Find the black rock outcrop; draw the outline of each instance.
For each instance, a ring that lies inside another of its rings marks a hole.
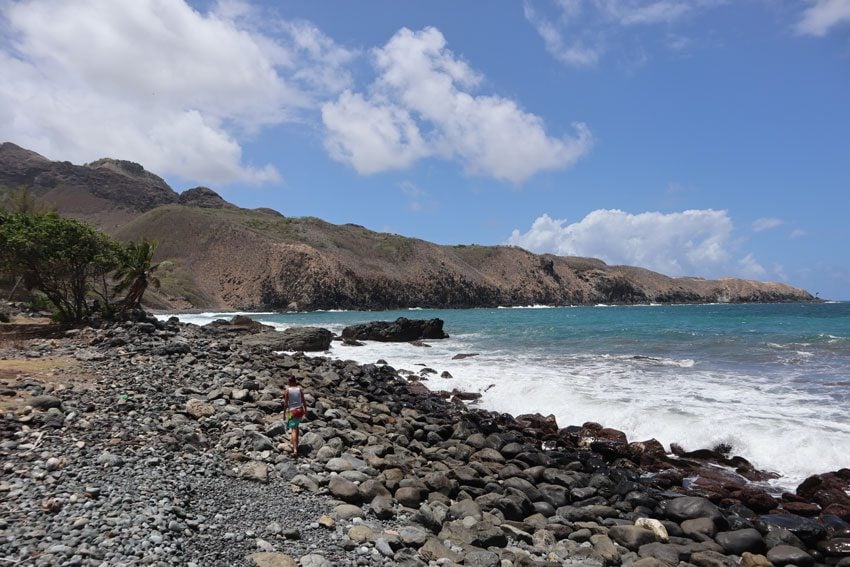
[[[425,339],[442,339],[450,337],[443,330],[443,320],[437,318],[428,320],[412,320],[402,317],[392,322],[386,321],[376,321],[346,327],[342,332],[342,338],[356,340],[370,340],[384,342],[407,342]]]
[[[295,327],[280,331],[263,332],[245,337],[242,341],[243,346],[264,347],[277,351],[300,351],[307,352],[324,351],[329,348],[334,334],[325,329],[316,327]]]
[[[199,186],[185,191],[178,198],[177,203],[186,206],[192,206],[204,208],[221,209],[236,209],[237,207],[223,199],[218,193],[206,187]]]

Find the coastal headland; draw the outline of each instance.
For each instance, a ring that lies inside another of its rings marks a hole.
[[[9,142],[0,144],[0,197],[4,191],[27,189],[40,205],[57,210],[61,215],[88,222],[121,241],[155,240],[160,290],[149,290],[146,296],[148,307],[181,311],[194,308],[256,311],[271,310],[307,311],[324,309],[381,310],[408,307],[459,308],[508,306],[676,303],[728,303],[810,301],[815,298],[807,291],[782,283],[730,278],[671,277],[639,267],[608,265],[600,259],[532,253],[514,246],[465,244],[443,245],[384,232],[376,232],[355,224],[333,224],[314,217],[291,217],[267,208],[245,209],[228,202],[208,187],[195,187],[178,194],[164,180],[135,163],[106,158],[84,165],[53,161]]]
[[[5,334],[0,344],[2,497],[0,557],[10,564],[53,565],[477,565],[486,566],[555,565],[715,566],[850,565],[850,469],[812,476],[792,492],[773,494],[761,483],[770,476],[720,447],[686,453],[651,440],[628,440],[623,433],[595,423],[568,425],[538,414],[511,416],[474,408],[475,393],[433,391],[380,362],[363,365],[322,355],[276,353],[277,334],[243,319],[201,327],[137,314],[134,319],[93,328]],[[299,378],[310,406],[297,459],[289,456],[281,389],[290,374]],[[304,329],[285,338],[305,348],[326,349],[327,331]]]

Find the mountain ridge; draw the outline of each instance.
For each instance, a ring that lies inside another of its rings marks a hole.
[[[639,267],[611,266],[598,259],[534,254],[514,246],[439,245],[415,238],[375,232],[354,224],[335,225],[313,217],[289,218],[272,209],[244,209],[228,202],[208,187],[197,187],[178,194],[164,180],[132,162],[106,158],[81,166],[50,160],[10,143],[0,144],[0,186],[30,188],[36,197],[57,207],[59,213],[85,220],[123,240],[146,238],[158,240],[157,259],[161,263],[162,292],[150,295],[151,306],[169,309],[191,308],[308,310],[319,309],[386,309],[406,307],[486,307],[532,305],[802,301],[814,299],[808,292],[780,283],[727,278],[710,280],[694,277],[673,278]]]

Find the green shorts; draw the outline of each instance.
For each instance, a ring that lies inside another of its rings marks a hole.
[[[303,408],[297,408],[291,412],[287,412],[287,428],[298,428],[300,423],[304,417],[305,412]]]

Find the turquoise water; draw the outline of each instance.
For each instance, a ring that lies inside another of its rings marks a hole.
[[[431,349],[403,344],[370,343],[363,347],[332,346],[332,356],[366,362],[383,359],[393,366],[417,372],[424,366],[451,373],[451,380],[431,375],[427,384],[433,389],[457,388],[482,392],[481,406],[515,414],[539,411],[557,416],[560,426],[595,421],[624,430],[632,441],[654,437],[666,444],[676,442],[691,450],[725,442],[760,467],[781,473],[780,485],[791,486],[809,474],[850,466],[850,303],[817,304],[717,305],[537,308],[252,314],[257,319],[283,328],[295,325],[318,325],[340,332],[345,325],[379,319],[391,320],[397,317],[443,319],[451,339],[429,342]],[[182,320],[201,323],[230,314],[208,313],[180,316]],[[451,360],[457,353],[480,353],[471,359]]]

